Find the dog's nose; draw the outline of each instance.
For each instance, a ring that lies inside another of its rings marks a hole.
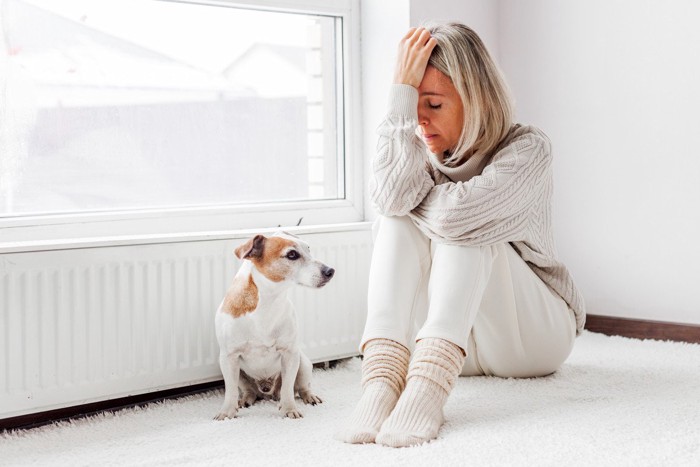
[[[326,266],[322,270],[322,275],[328,279],[330,279],[333,277],[335,270],[332,268]]]

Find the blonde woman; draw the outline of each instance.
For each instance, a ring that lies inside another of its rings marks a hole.
[[[380,216],[370,271],[367,321],[362,341],[362,396],[345,429],[337,437],[348,443],[375,443],[396,447],[415,445],[436,438],[443,421],[443,407],[459,375],[493,375],[503,377],[536,377],[554,373],[570,354],[576,335],[582,330],[585,319],[584,303],[566,267],[556,259],[551,226],[552,173],[549,139],[537,128],[512,123],[512,105],[504,80],[479,37],[469,28],[458,23],[411,29],[401,41],[387,115],[379,129],[378,153],[374,159],[371,198]]]

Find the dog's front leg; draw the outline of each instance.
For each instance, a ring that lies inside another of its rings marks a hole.
[[[225,386],[225,394],[224,401],[219,413],[213,418],[216,420],[224,420],[228,418],[235,418],[238,408],[238,401],[239,391],[238,386],[240,375],[240,354],[236,353],[227,354],[221,351],[219,359],[220,367],[224,378]]]
[[[280,349],[281,355],[281,378],[282,382],[280,390],[280,410],[284,413],[286,417],[293,418],[301,418],[302,415],[297,408],[294,397],[294,386],[300,363],[300,354],[298,350]]]
[[[300,364],[298,373],[295,384],[295,391],[298,392],[304,403],[315,405],[320,403],[323,401],[319,397],[312,392],[310,385],[312,373],[312,365],[310,361],[303,352],[300,352]]]

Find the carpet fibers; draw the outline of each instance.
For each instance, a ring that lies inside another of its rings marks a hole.
[[[396,449],[373,445],[345,445],[331,436],[346,420],[360,396],[360,361],[352,358],[329,370],[314,369],[313,386],[325,402],[318,406],[301,406],[305,417],[299,420],[281,419],[275,403],[265,402],[240,411],[237,419],[218,422],[212,420],[223,399],[221,390],[150,405],[32,429],[0,432],[0,466],[42,465],[91,466],[123,465],[348,466],[464,466],[700,466],[700,345],[627,339],[585,332],[578,338],[573,352],[559,372],[539,379],[460,378],[445,408],[446,421],[437,440],[418,447]]]

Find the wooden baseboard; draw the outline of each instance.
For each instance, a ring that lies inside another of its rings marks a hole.
[[[700,343],[700,325],[695,325],[656,321],[612,317],[597,315],[587,315],[585,329],[595,332],[611,335],[643,339],[667,340],[694,343]]]

